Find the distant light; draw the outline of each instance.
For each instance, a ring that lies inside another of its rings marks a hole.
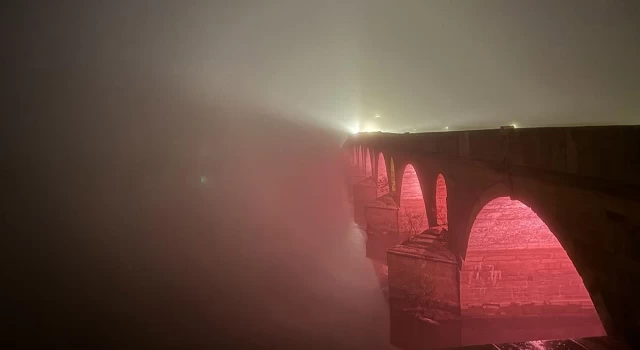
[[[514,126],[513,127],[513,128],[517,128],[517,125],[515,123],[510,125]]]
[[[450,128],[447,126],[446,125],[444,129],[447,130]]]
[[[377,114],[375,117],[376,118],[380,118],[381,116]]]
[[[201,176],[200,178],[200,182],[203,184],[205,184],[207,181],[207,177],[205,176]]]

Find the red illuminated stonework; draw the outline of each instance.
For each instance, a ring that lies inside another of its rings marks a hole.
[[[438,192],[438,175],[443,174],[447,195],[447,229],[443,236],[444,247],[455,256],[456,274],[445,286],[445,279],[438,281],[438,288],[462,288],[459,328],[451,327],[450,335],[470,344],[561,338],[602,334],[602,323],[610,335],[618,337],[635,349],[640,342],[640,308],[636,298],[640,293],[640,270],[635,268],[638,257],[640,196],[636,190],[640,185],[640,146],[640,128],[628,126],[507,128],[450,132],[397,133],[364,133],[349,138],[344,147],[359,146],[375,150],[374,175],[378,181],[378,156],[383,152],[390,189],[385,205],[376,202],[366,226],[381,236],[393,236],[393,203],[400,207],[405,166],[409,163],[417,170],[422,187],[430,226],[443,222],[442,197]],[[419,321],[423,327],[415,327],[415,333],[429,340],[444,333],[449,323],[432,315],[440,325]],[[538,217],[519,203],[520,208],[505,205],[499,210],[488,210],[501,200],[489,204],[473,225],[479,212],[488,202],[499,197],[516,198],[530,206]],[[410,326],[402,324],[389,332],[402,349],[414,342],[405,339]],[[393,278],[389,269],[389,290],[403,287],[403,279]],[[400,309],[397,319],[408,318],[415,320],[413,312]],[[597,310],[599,317],[593,313],[593,304]],[[527,214],[517,213],[522,208]]]
[[[372,168],[373,169],[371,162],[371,157],[369,149],[366,149],[365,156],[365,176],[368,178],[373,176]]]
[[[468,317],[591,315],[597,319],[593,304],[581,278],[567,254],[554,235],[540,218],[528,207],[522,203],[506,197],[500,197],[491,201],[479,212],[472,226],[467,252],[460,275],[460,284],[461,316]],[[604,333],[600,325],[598,333]]]
[[[400,196],[399,211],[398,215],[399,229],[400,233],[416,234],[420,233],[428,228],[428,224],[423,196],[420,183],[415,170],[413,166],[409,164],[405,168],[402,179],[402,186]]]
[[[447,189],[445,180],[443,175],[439,174],[437,178],[436,187],[436,205],[437,225],[447,227],[448,223],[447,214]]]
[[[396,193],[396,180],[395,169],[395,165],[393,157],[390,157],[389,164],[389,171],[388,175],[389,185],[389,191],[392,193]]]
[[[358,164],[358,151],[357,147],[354,147],[352,151],[352,165],[357,166]]]
[[[377,172],[377,187],[378,191],[377,195],[380,197],[388,193],[389,193],[389,179],[387,175],[387,170],[383,154],[381,152],[378,157]]]

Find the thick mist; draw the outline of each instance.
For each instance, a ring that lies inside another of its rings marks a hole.
[[[373,268],[365,257],[363,236],[353,223],[347,199],[341,147],[344,135],[301,114],[293,115],[251,98],[230,98],[206,95],[172,72],[170,62],[160,54],[157,61],[139,60],[116,48],[105,55],[109,35],[95,34],[102,21],[95,17],[96,26],[78,26],[91,22],[87,4],[63,10],[52,5],[35,6],[12,19],[24,28],[21,45],[12,54],[16,59],[8,115],[14,116],[3,130],[2,209],[3,255],[3,347],[61,346],[67,348],[185,348],[223,346],[259,348],[387,348],[389,314]]]
[[[3,246],[9,269],[5,281],[9,313],[2,315],[10,326],[10,344],[27,345],[40,344],[89,347],[138,346],[190,348],[223,344],[256,348],[382,348],[388,346],[388,313],[375,273],[364,252],[364,237],[352,221],[346,194],[341,135],[307,124],[295,123],[256,107],[202,103],[150,77],[129,74],[130,84],[111,84],[126,78],[67,81],[66,87],[33,98],[32,115],[44,116],[21,124],[21,139],[16,138],[6,174],[3,229],[8,239]]]
[[[139,1],[68,1],[57,3],[19,3],[14,11],[4,11],[3,30],[11,48],[6,56],[21,63],[16,84],[33,85],[33,74],[52,68],[65,75],[75,75],[80,67],[96,74],[127,77],[128,71],[141,72],[170,81],[171,86],[208,101],[219,99],[258,104],[291,116],[342,130],[379,130],[395,132],[498,127],[511,124],[525,126],[638,124],[640,120],[640,47],[638,39],[640,12],[637,2],[583,1],[429,1],[341,0],[312,1],[285,0],[193,1],[186,3],[167,0]],[[58,88],[61,81],[50,80]]]

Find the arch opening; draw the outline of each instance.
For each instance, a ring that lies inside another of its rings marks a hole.
[[[358,164],[358,151],[357,146],[353,146],[352,151],[351,163],[353,166],[357,166]]]
[[[371,162],[371,158],[370,151],[367,147],[365,154],[365,178],[372,178],[373,176],[373,168]]]
[[[447,189],[446,182],[443,175],[439,174],[436,181],[436,208],[437,224],[446,228],[448,228],[447,205]]]
[[[424,200],[420,183],[414,167],[410,164],[405,167],[403,172],[398,215],[399,215],[398,221],[400,234],[418,234],[429,228]]]
[[[508,320],[508,330],[498,330],[494,327],[482,337],[491,337],[469,343],[536,340],[554,338],[568,338],[606,335],[589,294],[573,263],[555,236],[533,210],[521,202],[507,197],[498,197],[485,205],[477,215],[471,229],[466,255],[460,274],[460,295],[461,317],[466,318],[500,320]],[[474,332],[478,335],[477,324]]]
[[[378,157],[377,166],[377,196],[379,197],[385,195],[389,193],[389,179],[387,175],[387,170],[385,161],[384,157],[381,152]]]
[[[390,159],[389,174],[388,173],[389,184],[389,190],[390,192],[395,194],[396,192],[396,185],[395,166],[393,158],[392,156]]]

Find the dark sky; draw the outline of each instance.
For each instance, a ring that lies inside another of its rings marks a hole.
[[[637,1],[424,1],[344,0],[308,1],[292,0],[244,1],[132,1],[84,2],[77,1],[30,3],[9,21],[23,39],[15,55],[41,65],[73,65],[110,79],[141,73],[150,74],[204,100],[230,100],[258,105],[344,129],[349,128],[395,130],[490,127],[513,123],[524,126],[571,124],[637,124],[640,120],[640,13]]]

